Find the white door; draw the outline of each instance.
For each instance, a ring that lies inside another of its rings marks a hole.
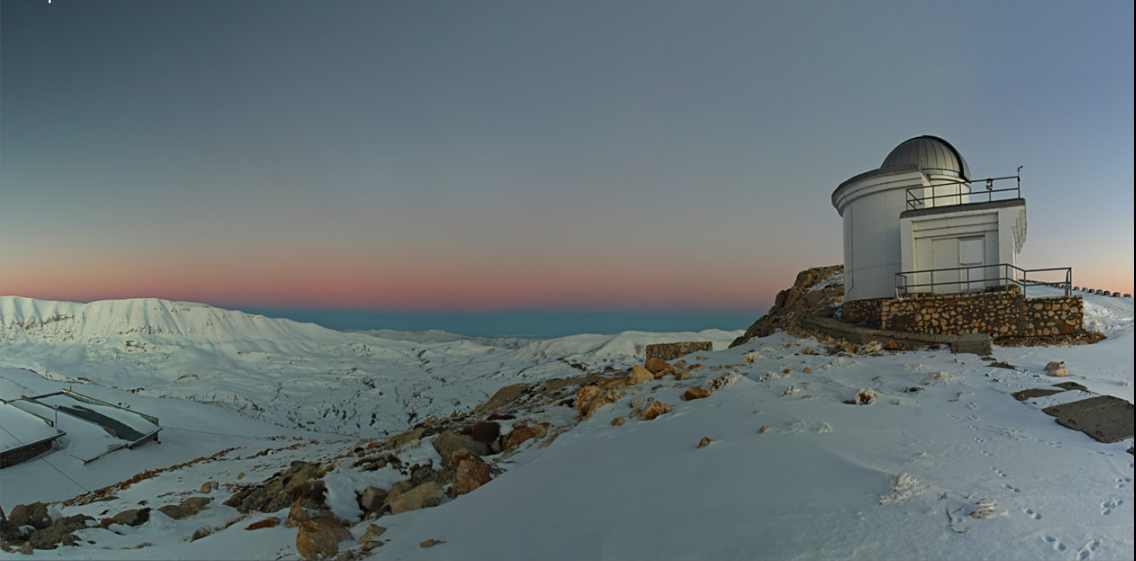
[[[933,261],[935,270],[931,275],[934,293],[954,293],[959,292],[959,285],[960,275],[957,269],[960,265],[959,256],[959,238],[954,238],[932,240]]]
[[[959,238],[959,261],[961,267],[974,267],[962,271],[960,280],[964,281],[963,291],[972,292],[985,290],[985,284],[986,270],[981,266],[985,265],[985,241],[983,236]]]

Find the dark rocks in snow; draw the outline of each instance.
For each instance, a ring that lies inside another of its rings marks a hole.
[[[393,489],[388,495],[388,503],[392,514],[398,514],[405,512],[439,505],[444,495],[443,487],[435,481],[427,481],[415,487],[395,494]]]
[[[157,510],[174,519],[180,519],[195,515],[203,509],[213,499],[206,497],[192,497],[177,505],[166,505],[158,508]]]
[[[335,557],[339,552],[339,543],[345,540],[353,539],[351,532],[332,516],[320,516],[301,523],[297,532],[296,547],[301,556],[308,560]]]
[[[482,421],[475,424],[472,429],[471,435],[474,440],[489,445],[496,441],[500,435],[501,430],[499,423],[488,421]]]
[[[321,478],[324,474],[323,470],[316,464],[305,462],[293,462],[292,466],[283,474],[276,474],[261,484],[244,488],[230,497],[224,504],[236,508],[243,514],[253,511],[268,512],[275,512],[288,507],[298,500],[307,508],[318,509],[323,506],[325,488]]]
[[[14,507],[8,517],[8,521],[13,525],[17,527],[26,526],[33,526],[36,530],[46,528],[52,524],[51,519],[47,512],[47,504],[40,502],[23,505],[18,505]]]
[[[469,437],[457,435],[448,430],[446,430],[436,437],[433,443],[434,448],[442,456],[442,465],[449,465],[451,455],[455,452],[464,448],[481,456],[488,455],[490,451],[489,445]]]
[[[142,508],[140,509],[131,509],[119,512],[110,519],[112,523],[135,527],[145,523],[149,520],[151,508]]]
[[[452,489],[455,496],[469,493],[492,480],[493,476],[491,469],[481,458],[467,452],[461,457],[454,476]],[[454,459],[459,459],[456,455]]]
[[[378,487],[368,486],[359,498],[359,504],[363,511],[369,513],[381,513],[387,496],[387,491]]]

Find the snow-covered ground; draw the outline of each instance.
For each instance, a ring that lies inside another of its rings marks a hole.
[[[572,375],[584,370],[624,367],[642,358],[645,344],[696,340],[713,342],[716,348],[725,348],[740,332],[709,330],[698,333],[659,333],[627,332],[614,335],[577,335],[553,340],[534,340],[518,347],[511,338],[500,347],[432,333],[418,341],[383,339],[364,333],[347,333],[308,324],[253,315],[198,304],[149,299],[116,300],[79,304],[0,296],[0,367],[28,369],[44,378],[75,385],[76,392],[86,393],[80,383],[120,389],[141,396],[174,398],[221,406],[283,427],[315,430],[347,436],[371,436],[401,430],[414,419],[445,415],[475,407],[502,385]]]
[[[1126,451],[1132,441],[1104,444],[1059,425],[1040,408],[1084,396],[1075,392],[1018,403],[1011,392],[1054,383],[1042,370],[1048,361],[1064,360],[1074,380],[1094,392],[1133,399],[1133,300],[1085,295],[1086,321],[1109,337],[1096,345],[1065,347],[995,347],[994,357],[1017,368],[996,368],[975,355],[952,355],[946,350],[847,356],[805,353],[819,342],[779,333],[732,349],[685,357],[703,365],[693,380],[646,383],[563,433],[549,447],[530,446],[500,464],[507,470],[483,487],[435,507],[381,518],[374,522],[388,528],[374,558],[563,559],[825,559],[1133,559],[1133,456]],[[0,504],[64,498],[55,470],[87,488],[124,479],[141,469],[168,465],[235,447],[218,459],[160,474],[116,493],[113,500],[62,508],[60,513],[102,516],[146,503],[157,506],[197,492],[204,481],[261,480],[298,459],[325,461],[355,444],[283,428],[208,405],[110,388],[101,383],[76,388],[97,398],[143,410],[162,408],[163,444],[109,455],[82,468],[59,453],[2,472]],[[248,532],[242,528],[266,515],[257,515],[195,541],[187,541],[196,528],[223,527],[240,515],[220,503],[229,495],[221,490],[211,507],[194,517],[175,521],[157,512],[141,527],[81,530],[81,545],[34,553],[33,558],[177,558],[296,559],[295,530],[280,527]],[[483,376],[485,384],[538,378],[578,374],[571,361],[595,368],[654,336],[632,333],[621,339],[583,336],[491,353],[459,341],[421,351],[431,372],[459,384],[464,376],[480,376],[470,356],[496,355],[502,377]],[[0,371],[0,391],[46,392],[63,385],[64,365],[86,365],[60,342],[26,338],[0,343],[0,358],[40,364],[40,374],[10,366]],[[351,495],[368,484],[387,488],[400,477],[389,468],[359,473],[342,465],[326,477],[331,507],[354,523],[355,537],[366,529]],[[644,393],[675,407],[651,422],[628,419],[622,427],[610,424]],[[698,401],[679,400],[686,387],[732,371],[737,381]],[[559,427],[574,424],[570,408],[555,407],[530,413]],[[402,356],[402,343],[360,338],[378,356]],[[233,348],[276,347],[272,356],[302,358],[283,343],[235,342]],[[417,461],[440,461],[430,445],[425,442],[402,452]],[[313,335],[308,348],[321,357],[337,357],[336,346]],[[308,388],[312,400],[330,403],[342,398],[333,389]],[[140,369],[127,369],[110,379],[135,389]],[[868,405],[845,404],[864,388],[877,394]],[[100,365],[112,351],[92,352],[90,343],[80,347]],[[270,379],[272,373],[246,368],[240,373]],[[108,348],[126,361],[125,351],[114,339]],[[52,351],[50,357],[35,359],[35,346]],[[429,538],[444,542],[426,550],[418,545]],[[282,367],[275,375],[301,379]],[[238,363],[227,351],[214,355]],[[217,376],[185,385],[213,383]],[[702,436],[714,441],[698,449]]]

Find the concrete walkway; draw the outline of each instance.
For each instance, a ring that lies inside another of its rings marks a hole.
[[[1097,396],[1082,400],[1046,407],[1042,411],[1056,418],[1056,422],[1070,429],[1079,430],[1101,442],[1111,443],[1133,438],[1134,434],[1133,404],[1125,400],[1111,396]],[[1072,382],[1067,382],[1044,388],[1033,388],[1019,391],[1012,394],[1019,401],[1057,394],[1071,389],[1083,391],[1088,391],[1085,387]]]

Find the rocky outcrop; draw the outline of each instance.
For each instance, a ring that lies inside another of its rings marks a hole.
[[[488,412],[502,407],[520,398],[530,386],[522,383],[503,387],[496,392],[487,402],[477,406],[478,411]]]
[[[731,348],[744,344],[755,338],[768,336],[780,329],[792,332],[798,329],[800,320],[824,308],[843,302],[843,265],[805,269],[798,274],[791,288],[779,292],[770,311],[748,328],[745,333],[730,344]]]
[[[318,509],[323,505],[325,490],[324,483],[320,479],[325,472],[316,464],[296,460],[286,472],[276,474],[260,484],[244,487],[223,503],[227,506],[235,507],[242,513],[256,511],[270,513],[286,508],[299,500],[305,508]]]
[[[618,400],[620,396],[616,390],[611,388],[603,389],[599,384],[585,386],[580,389],[577,395],[575,403],[575,408],[579,414],[581,419],[586,419],[592,416],[598,409],[607,404],[612,403]],[[646,373],[653,381],[653,376],[648,372]]]

